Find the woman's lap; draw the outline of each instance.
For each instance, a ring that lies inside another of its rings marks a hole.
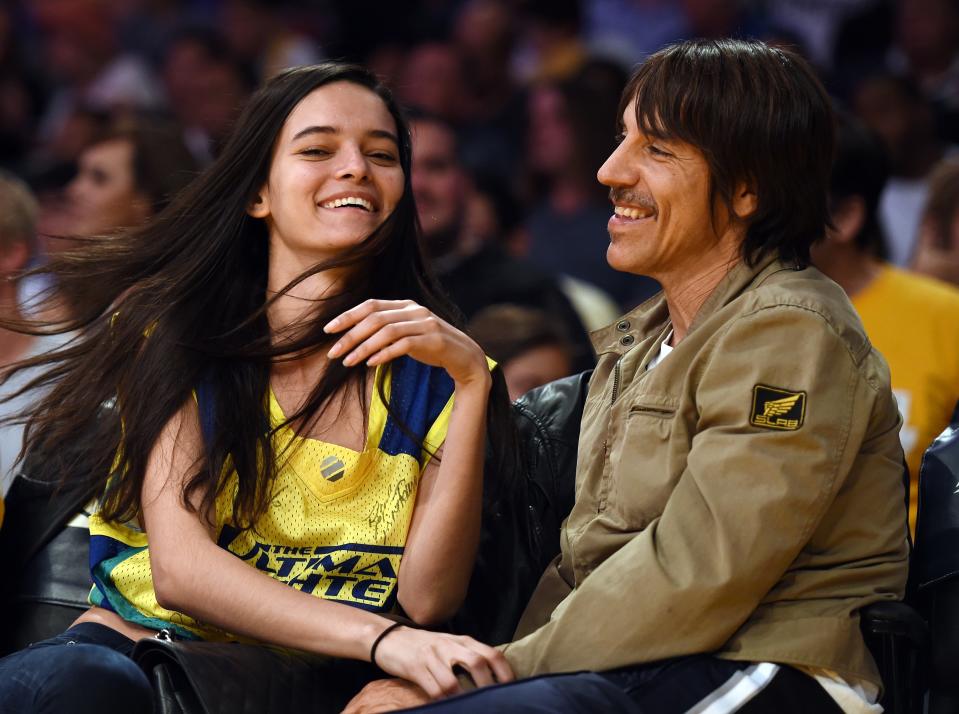
[[[18,714],[56,712],[66,714],[102,713],[106,711],[149,712],[152,706],[152,692],[146,676],[128,656],[133,646],[132,641],[104,626],[92,623],[83,623],[61,634],[0,659],[0,714]]]

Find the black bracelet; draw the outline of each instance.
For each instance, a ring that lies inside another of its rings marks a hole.
[[[395,622],[381,632],[372,643],[370,651],[370,660],[373,665],[378,667],[375,658],[376,650],[383,639],[391,632],[400,627],[404,627],[404,623],[399,622]]]

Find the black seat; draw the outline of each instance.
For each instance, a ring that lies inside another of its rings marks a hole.
[[[928,672],[929,699],[928,714],[959,714],[959,485],[959,408],[950,426],[938,437],[924,454],[921,467],[915,554],[913,560],[913,584],[917,591],[917,604],[928,619],[930,632],[930,648]]]

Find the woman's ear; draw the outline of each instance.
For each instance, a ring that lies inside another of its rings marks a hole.
[[[260,219],[264,219],[270,215],[268,188],[264,186],[246,208],[246,212],[252,217]]]
[[[733,212],[738,219],[743,220],[750,218],[756,211],[758,207],[758,197],[752,185],[743,182],[736,186],[735,192],[733,196],[732,205]]]

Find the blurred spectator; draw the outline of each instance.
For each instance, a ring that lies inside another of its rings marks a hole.
[[[520,24],[522,35],[513,58],[513,73],[524,83],[547,81],[560,81],[571,77],[581,68],[587,57],[580,35],[583,17],[580,0],[519,0],[521,12]]]
[[[508,0],[468,0],[456,18],[453,33],[453,40],[462,61],[462,69],[468,101],[468,111],[458,127],[462,160],[469,169],[497,176],[502,182],[514,185],[521,171],[526,121],[524,95],[512,78],[510,63],[516,37],[516,33]]]
[[[41,216],[42,257],[63,250],[76,248],[75,238],[105,235],[119,230],[138,227],[163,208],[196,174],[197,164],[183,142],[179,127],[156,120],[142,119],[137,122],[128,122],[106,131],[81,154],[76,175],[66,188],[64,206],[52,199],[45,202]],[[32,312],[43,311],[46,318],[57,319],[69,312],[70,296],[56,294],[55,287],[48,283],[45,276],[33,276],[21,285],[21,306]]]
[[[22,317],[17,297],[16,278],[26,266],[34,248],[37,204],[26,185],[12,175],[0,171],[0,318],[7,321],[17,321]],[[12,470],[22,445],[22,425],[8,421],[18,415],[36,395],[17,396],[17,392],[29,382],[29,372],[19,372],[0,383],[0,496],[6,493],[14,475]],[[5,376],[5,368],[14,362],[34,356],[51,349],[63,341],[63,336],[39,337],[13,332],[0,328],[0,379]]]
[[[396,88],[399,98],[405,105],[429,114],[437,116],[448,122],[455,124],[465,115],[466,105],[465,83],[461,58],[452,44],[431,41],[412,48],[406,58],[405,68]]]
[[[906,78],[885,74],[871,77],[860,84],[853,96],[853,106],[860,119],[880,136],[891,159],[891,176],[882,195],[880,206],[880,218],[888,243],[890,260],[898,266],[909,265],[918,237],[920,217],[928,192],[928,176],[935,164],[948,154],[955,152],[957,148],[948,146],[937,136],[931,107],[923,98],[915,84]]]
[[[910,501],[910,524],[914,530],[920,459],[925,449],[948,423],[959,395],[959,288],[901,270],[882,261],[882,232],[877,208],[888,170],[880,142],[861,127],[847,121],[841,124],[831,186],[832,221],[834,226],[824,241],[813,246],[812,256],[816,266],[846,290],[860,316],[869,339],[889,363],[892,386],[904,421],[900,436],[911,474]]]
[[[913,265],[916,271],[959,285],[959,159],[945,160],[930,174],[928,199],[924,208],[920,238]]]
[[[843,22],[848,18],[863,11],[869,6],[877,4],[877,0],[808,0],[798,3],[793,0],[767,0],[766,5],[769,23],[775,28],[781,28],[795,33],[801,44],[807,50],[804,54],[818,67],[827,71],[832,69],[835,47]]]
[[[628,67],[639,62],[663,46],[682,37],[686,29],[686,19],[680,5],[673,0],[584,0],[585,35],[591,55],[616,60]]]
[[[174,38],[167,49],[162,68],[163,80],[172,113],[184,129],[186,142],[191,152],[201,164],[208,163],[215,156],[233,121],[257,81],[250,68],[243,65],[232,56],[223,38],[214,31],[194,28],[184,31]]]
[[[959,117],[959,5],[953,0],[897,0],[898,16],[896,20],[896,43],[890,58],[890,65],[893,70],[911,76],[917,83],[925,98],[935,104],[955,122]],[[950,138],[954,141],[959,140],[959,129],[953,127]]]
[[[66,189],[69,207],[69,234],[76,236],[100,235],[142,224],[167,204],[196,174],[197,166],[175,125],[148,121],[141,121],[116,128],[108,132],[80,156],[78,173]]]
[[[8,5],[0,5],[0,166],[13,170],[22,169],[22,164],[28,152],[32,148],[34,129],[42,107],[42,98],[39,78],[28,68],[16,30],[12,10]]]
[[[496,360],[503,372],[511,400],[516,400],[531,389],[572,374],[571,350],[562,330],[544,311],[512,305],[493,305],[482,310],[469,322],[468,331],[489,356]]]
[[[573,360],[577,370],[588,368],[593,362],[593,353],[584,329],[574,310],[553,279],[507,254],[497,241],[467,233],[466,212],[472,190],[471,182],[458,158],[456,136],[451,126],[436,117],[419,116],[412,120],[413,158],[412,186],[427,247],[441,282],[453,301],[469,320],[482,308],[493,304],[510,303],[541,309],[562,324],[573,347]]]
[[[39,134],[43,142],[57,136],[77,109],[92,109],[104,112],[120,110],[147,110],[159,107],[163,99],[162,90],[146,63],[136,55],[119,53],[117,40],[107,4],[96,0],[40,0],[32,4],[41,36],[46,66],[56,87],[42,120]]]
[[[272,0],[223,0],[218,24],[234,57],[254,70],[260,82],[287,68],[318,63],[322,58],[322,53],[314,40],[293,31],[287,24],[284,13],[289,10],[290,3],[279,3]]]
[[[606,189],[596,180],[596,172],[615,147],[615,128],[620,122],[618,101],[626,76],[614,65],[595,62],[585,68],[575,80],[561,84],[540,84],[532,89],[530,95],[530,121],[527,156],[535,199],[527,224],[529,235],[528,259],[550,273],[569,276],[602,289],[627,311],[657,290],[658,286],[650,279],[615,271],[606,262],[606,249],[609,245],[607,226],[611,211]]]

